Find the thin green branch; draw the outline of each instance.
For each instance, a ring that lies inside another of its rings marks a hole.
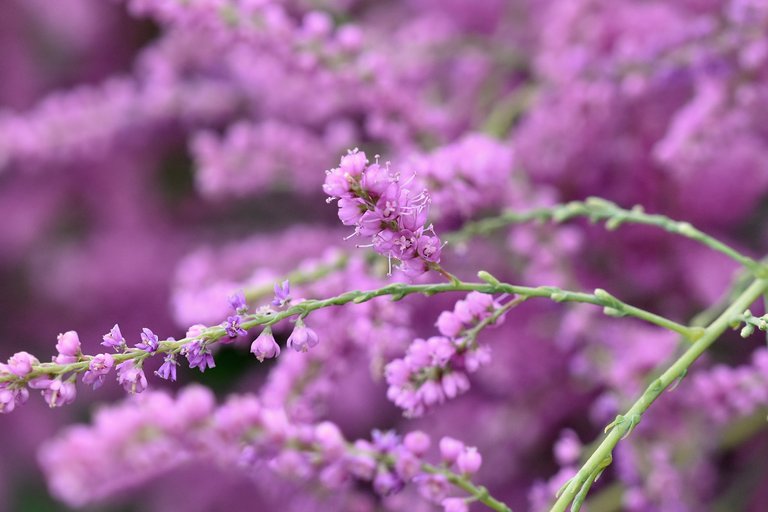
[[[460,243],[478,235],[484,235],[512,224],[534,221],[544,221],[563,222],[579,217],[585,217],[594,222],[604,221],[609,230],[617,229],[623,223],[651,225],[696,241],[728,256],[742,265],[758,278],[768,278],[768,268],[752,258],[742,254],[726,244],[702,232],[687,222],[676,221],[662,215],[645,213],[641,206],[636,206],[631,209],[624,209],[609,201],[598,198],[589,198],[585,201],[575,201],[555,206],[538,208],[525,212],[508,211],[498,216],[468,223],[459,231],[447,237],[449,241]]]
[[[497,512],[513,512],[511,508],[504,503],[496,499],[491,495],[486,487],[474,484],[466,475],[458,474],[443,466],[438,466],[427,463],[422,463],[421,468],[425,473],[442,476],[452,485],[468,493],[471,497]],[[346,447],[349,452],[353,454],[361,454],[373,457],[389,466],[395,466],[395,459],[390,455],[382,455],[377,453],[361,450],[351,443],[347,443]]]
[[[499,512],[512,512],[512,509],[504,503],[492,497],[487,489],[483,486],[478,486],[473,483],[467,478],[461,475],[452,472],[448,469],[428,464],[423,464],[422,468],[425,472],[433,474],[442,475],[451,484],[465,491],[478,501],[482,503],[492,510]]]
[[[343,270],[349,262],[350,255],[345,252],[341,252],[338,256],[331,261],[326,263],[321,263],[309,269],[295,271],[288,274],[280,281],[288,280],[293,285],[299,285],[312,283],[329,275],[338,270]],[[272,295],[274,291],[273,284],[252,287],[245,289],[244,292],[246,298],[250,303]]]
[[[243,316],[242,327],[247,330],[259,326],[270,326],[292,317],[302,318],[319,309],[353,303],[367,302],[377,297],[388,296],[397,301],[409,295],[418,294],[431,295],[448,292],[467,292],[476,291],[489,294],[509,294],[521,297],[536,298],[548,298],[557,302],[570,302],[587,303],[603,307],[605,313],[612,316],[631,316],[671,330],[694,341],[700,332],[661,316],[623,302],[604,291],[599,289],[592,294],[565,290],[552,286],[528,287],[502,283],[486,272],[480,272],[478,276],[486,282],[473,283],[456,280],[448,283],[425,284],[394,283],[374,290],[364,291],[350,291],[331,298],[305,300],[279,312],[261,312]],[[15,382],[22,384],[41,376],[61,376],[71,373],[81,373],[87,370],[92,356],[83,356],[81,360],[72,364],[43,363],[33,366],[33,370],[23,378],[7,375],[0,377],[0,382]],[[211,345],[227,335],[224,326],[210,326],[198,336],[160,342],[156,354],[179,353],[185,344],[202,339]],[[143,350],[129,347],[125,352],[113,355],[115,362],[119,363],[132,359],[139,361],[151,356]]]
[[[574,503],[578,496],[583,495],[588,491],[595,476],[611,462],[613,450],[620,440],[627,436],[641,419],[643,414],[662,392],[685,375],[688,369],[701,355],[732,323],[734,318],[737,317],[768,290],[768,279],[758,279],[751,284],[725,311],[706,328],[696,342],[691,346],[645,390],[643,394],[624,415],[619,416],[609,427],[609,432],[589,458],[563,489],[550,512],[564,512],[570,504]]]

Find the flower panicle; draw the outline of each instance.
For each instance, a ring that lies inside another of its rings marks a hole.
[[[430,198],[426,190],[416,191],[412,177],[404,179],[402,175],[393,171],[388,163],[380,164],[377,157],[374,163],[369,162],[365,153],[355,149],[342,156],[339,167],[327,171],[323,190],[329,197],[329,201],[337,200],[339,218],[344,225],[354,227],[353,235],[369,239],[369,246],[389,259],[399,261],[398,269],[411,279],[439,266],[442,244],[432,225],[427,223],[430,202]]]
[[[403,410],[407,417],[418,417],[440,404],[470,390],[469,374],[475,373],[482,366],[490,362],[490,348],[476,344],[477,331],[490,323],[500,323],[503,319],[503,306],[490,295],[471,291],[464,300],[457,301],[453,310],[441,313],[436,323],[440,335],[414,340],[408,348],[404,357],[392,360],[385,366],[385,375],[388,386],[387,397]]]

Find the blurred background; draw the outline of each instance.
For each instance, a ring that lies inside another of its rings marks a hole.
[[[0,0],[0,358],[25,349],[46,361],[60,332],[78,330],[86,353],[98,353],[101,336],[117,323],[136,339],[143,326],[177,339],[195,322],[217,323],[226,313],[226,296],[236,289],[261,290],[300,266],[309,269],[359,255],[302,290],[316,296],[382,284],[387,262],[363,257],[342,231],[320,188],[325,174],[348,148],[358,147],[419,175],[433,196],[432,215],[439,233],[458,230],[464,222],[511,208],[521,210],[595,195],[688,221],[757,258],[766,253],[768,209],[768,8],[762,0],[561,0],[260,0],[126,0]],[[325,380],[290,407],[299,417],[334,419],[350,437],[367,437],[373,427],[454,435],[478,446],[487,459],[479,478],[516,510],[542,510],[586,445],[642,390],[649,370],[668,361],[681,348],[675,336],[632,320],[608,318],[592,308],[528,302],[482,339],[493,349],[493,364],[474,378],[472,391],[422,419],[408,420],[388,400],[380,369],[415,337],[435,334],[434,321],[460,297],[438,298],[317,317],[329,349],[314,356]],[[597,488],[590,511],[767,510],[768,438],[765,428],[768,394],[765,338],[758,333],[747,341],[729,333],[672,394],[666,394],[616,455],[616,462]],[[588,290],[601,286],[622,299],[686,323],[703,309],[716,314],[725,299],[742,285],[737,267],[723,256],[649,227],[625,226],[614,232],[579,221],[567,224],[510,226],[487,238],[445,247],[445,267],[469,280],[481,267],[510,282]],[[84,507],[94,511],[215,511],[250,503],[249,510],[437,510],[412,493],[381,500],[367,489],[355,489],[340,503],[308,486],[261,473],[255,475],[198,459],[135,475],[100,475],[120,481]],[[37,459],[40,447],[70,424],[88,422],[98,405],[123,400],[124,393],[112,381],[94,393],[80,385],[78,401],[67,408],[50,409],[34,394],[27,405],[0,419],[0,510],[19,512],[70,510],[58,492],[51,495]],[[223,399],[230,391],[265,393],[297,369],[293,356],[260,366],[252,359],[245,339],[218,352],[214,371],[182,371],[179,383],[202,382]],[[176,389],[152,377],[150,387]],[[365,331],[365,348],[351,343]],[[256,305],[271,298],[253,291]],[[369,314],[371,326],[354,323]],[[344,405],[332,396],[344,389]]]

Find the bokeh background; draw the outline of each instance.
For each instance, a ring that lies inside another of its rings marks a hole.
[[[299,266],[311,268],[348,254],[354,261],[305,290],[320,295],[384,283],[386,262],[364,257],[341,229],[321,190],[324,174],[348,148],[358,147],[419,175],[433,195],[433,218],[440,233],[456,230],[466,221],[510,208],[521,210],[595,195],[689,221],[757,258],[766,253],[768,209],[768,7],[763,0],[406,0],[386,2],[359,0],[0,0],[0,343],[3,358],[22,348],[47,360],[59,332],[78,330],[86,352],[96,353],[102,336],[116,322],[135,337],[142,327],[177,338],[195,321],[217,323],[226,313],[226,295],[239,288],[262,289]],[[596,438],[601,429],[641,391],[650,370],[668,360],[680,347],[676,337],[633,320],[607,318],[591,308],[527,302],[482,339],[493,349],[493,364],[473,378],[473,391],[421,419],[407,421],[387,399],[380,366],[400,354],[414,337],[434,334],[434,321],[458,296],[317,316],[326,348],[311,357],[321,376],[302,398],[290,398],[294,414],[337,421],[349,437],[366,437],[372,428],[423,429],[437,436],[450,434],[477,445],[486,458],[479,480],[516,510],[541,510],[575,463],[574,451]],[[765,510],[768,505],[768,439],[765,428],[768,382],[766,339],[759,333],[747,340],[728,334],[679,386],[656,404],[636,432],[622,444],[589,510],[688,511]],[[516,226],[465,244],[445,246],[445,267],[469,280],[482,267],[511,282],[589,290],[601,286],[622,299],[684,322],[728,297],[739,271],[726,257],[654,229],[627,225],[611,233],[585,222]],[[255,475],[202,458],[132,475],[99,475],[119,482],[85,509],[97,511],[214,511],[247,505],[252,510],[437,510],[411,493],[383,500],[358,487],[341,503],[306,484],[285,481],[264,470]],[[94,393],[82,387],[76,404],[51,410],[35,395],[25,407],[0,418],[0,509],[14,512],[71,510],[49,491],[37,457],[42,446],[69,424],[87,422],[98,405],[123,400],[124,393],[112,382]],[[223,398],[232,391],[269,394],[304,370],[292,353],[276,363],[257,365],[245,339],[218,352],[216,370],[181,372],[179,383],[202,382]],[[175,389],[159,379],[150,379],[153,388]]]

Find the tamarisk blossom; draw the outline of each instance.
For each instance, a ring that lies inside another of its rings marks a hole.
[[[300,422],[289,417],[283,408],[266,405],[253,395],[234,395],[217,408],[212,392],[200,386],[189,386],[174,399],[164,392],[149,391],[138,400],[128,400],[100,410],[93,424],[70,427],[40,450],[40,459],[54,495],[72,505],[84,505],[122,486],[129,486],[156,475],[158,471],[170,470],[194,458],[211,459],[229,468],[237,468],[247,474],[260,474],[265,466],[286,477],[314,478],[324,488],[335,492],[354,479],[372,483],[375,493],[385,496],[400,492],[408,482],[416,483],[422,495],[430,496],[436,505],[449,496],[450,488],[445,476],[427,473],[425,463],[431,438],[422,431],[411,432],[402,437],[391,431],[373,431],[371,440],[347,441],[338,426],[331,422]],[[146,450],[150,446],[167,454],[155,465],[146,465]],[[152,436],[136,436],[141,431],[152,431]],[[462,444],[459,453],[474,453]],[[116,475],[131,475],[131,479],[115,478]],[[92,453],[100,453],[101,457],[93,458]]]
[[[122,334],[118,324],[115,324],[110,331],[110,332],[104,335],[101,345],[110,348],[112,348],[117,351],[121,351],[126,345],[126,341]]]
[[[425,189],[417,193],[409,187],[414,186],[412,178],[403,180],[400,174],[392,171],[388,164],[380,165],[378,161],[370,165],[365,154],[356,149],[341,158],[339,167],[328,171],[323,189],[331,200],[338,199],[338,215],[342,223],[355,229],[353,236],[370,237],[370,246],[383,255],[401,262],[398,268],[411,278],[415,278],[429,270],[439,268],[442,245],[431,224],[425,225],[428,216],[430,199]]]
[[[55,362],[59,364],[69,364],[77,361],[78,357],[81,353],[81,344],[77,332],[73,331],[69,331],[58,335],[56,347],[58,354],[54,359]]]
[[[107,375],[111,370],[114,365],[114,359],[109,353],[95,355],[89,364],[89,369],[83,375],[82,379],[83,383],[92,385],[94,390],[95,389],[99,388],[103,383]]]
[[[9,413],[13,411],[17,405],[21,405],[26,402],[29,396],[29,392],[27,388],[12,385],[10,382],[0,382],[0,413]],[[21,352],[16,354],[10,358],[8,364],[4,364],[0,363],[0,377],[23,376],[29,373],[32,368],[32,364],[37,364],[37,359],[25,352]],[[12,369],[11,361],[15,367]],[[22,375],[16,373],[21,371]],[[25,354],[20,357],[19,354]]]
[[[0,387],[0,413],[9,413],[13,411],[17,405],[21,405],[26,402],[29,396],[29,391],[25,388],[11,388],[6,384],[2,384]]]
[[[140,363],[137,364],[135,360],[130,359],[116,366],[118,383],[128,392],[132,394],[142,393],[147,387],[147,380]]]
[[[259,361],[262,362],[266,359],[275,358],[280,355],[280,347],[275,340],[271,330],[268,326],[262,332],[253,342],[250,350]]]
[[[46,403],[52,408],[57,407],[71,403],[76,399],[76,388],[74,382],[69,380],[64,381],[59,378],[55,379],[48,379],[43,377],[30,381],[29,386],[34,389],[42,389],[41,393]]]
[[[290,283],[287,279],[280,284],[276,283],[274,286],[274,298],[271,304],[276,308],[283,308],[290,303],[291,299],[290,291]]]
[[[196,339],[182,346],[181,350],[181,354],[187,358],[190,368],[197,368],[203,373],[206,368],[215,368],[215,362],[211,350],[203,333],[207,327],[202,324],[195,324],[188,329],[186,333],[186,337]],[[175,380],[176,374],[175,366],[176,362],[175,357],[169,354],[158,372],[162,371],[159,376],[166,379]],[[233,317],[229,317],[228,322],[232,320],[237,322],[237,328],[241,330],[239,324],[241,317],[237,315]],[[230,301],[233,308],[238,306]],[[229,335],[229,328],[227,332]]]
[[[156,352],[159,346],[159,341],[158,336],[154,334],[151,330],[147,328],[142,328],[141,339],[143,341],[135,346],[147,352],[152,353]]]
[[[24,351],[16,353],[10,357],[7,364],[4,369],[18,377],[23,377],[30,373],[33,365],[39,364],[39,360],[32,355]]]
[[[385,376],[389,387],[387,393],[388,398],[404,410],[406,416],[413,417],[420,416],[433,407],[468,391],[470,387],[468,374],[476,372],[481,366],[491,361],[489,349],[476,343],[477,329],[484,327],[484,322],[493,323],[502,320],[503,307],[490,296],[472,291],[465,299],[457,302],[453,311],[446,311],[440,315],[436,324],[441,335],[423,339],[416,339],[409,347],[404,358],[392,360],[385,368]]]
[[[319,342],[319,338],[316,332],[312,329],[306,326],[300,318],[296,323],[293,331],[289,337],[286,344],[287,348],[292,348],[298,352],[306,352],[311,348],[315,347]]]
[[[247,334],[247,331],[240,326],[243,320],[242,315],[246,314],[248,310],[248,307],[246,303],[244,293],[241,291],[228,298],[229,306],[234,310],[235,314],[227,317],[226,321],[221,324],[225,329],[228,336],[233,339],[239,336]]]
[[[171,354],[166,356],[163,363],[158,370],[155,371],[155,375],[166,380],[176,381],[177,365],[178,364],[176,360],[175,355]]]
[[[190,368],[198,368],[202,373],[208,368],[214,368],[216,365],[210,348],[204,340],[196,340],[185,345],[182,349],[182,354],[185,355],[189,363]]]
[[[245,296],[244,292],[241,290],[236,293],[228,298],[229,306],[234,310],[236,314],[240,315],[244,314],[248,312],[248,307]]]

